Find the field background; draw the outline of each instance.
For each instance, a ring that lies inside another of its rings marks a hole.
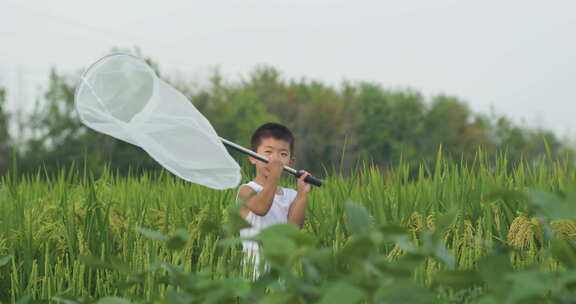
[[[120,176],[105,168],[100,178],[94,179],[88,174],[80,175],[75,168],[51,178],[42,174],[21,176],[10,174],[3,176],[0,191],[0,256],[13,255],[0,271],[0,299],[5,302],[14,301],[27,294],[36,299],[47,299],[59,294],[100,297],[106,295],[147,298],[165,292],[150,277],[142,283],[123,290],[120,284],[128,279],[115,270],[88,268],[79,257],[89,255],[109,260],[114,258],[126,264],[133,270],[141,270],[160,260],[182,265],[187,270],[194,272],[206,269],[213,271],[215,277],[245,276],[240,265],[241,250],[237,247],[218,246],[218,241],[226,238],[227,209],[234,204],[235,190],[217,191],[184,182],[164,172],[154,177],[148,174]],[[417,171],[411,170],[414,166],[401,162],[397,169],[385,171],[373,166],[361,166],[350,176],[334,174],[325,177],[325,185],[311,192],[306,223],[304,230],[318,238],[320,246],[342,248],[351,234],[344,223],[344,204],[349,201],[366,207],[376,225],[395,224],[407,227],[414,235],[413,242],[418,244],[418,232],[434,228],[436,216],[455,209],[458,215],[443,239],[461,269],[475,269],[477,260],[495,245],[507,244],[519,250],[511,255],[513,265],[519,269],[535,262],[543,269],[556,270],[558,263],[540,253],[543,245],[542,231],[537,222],[523,214],[525,206],[512,198],[505,201],[491,194],[504,190],[540,189],[557,192],[576,188],[576,174],[569,163],[558,161],[523,162],[511,169],[505,155],[488,162],[480,151],[471,165],[444,160],[439,152],[434,167],[420,166]],[[169,234],[179,227],[188,230],[189,238],[184,251],[170,252],[157,241],[144,237],[137,227],[141,227]],[[430,260],[415,272],[414,279],[428,285],[431,277],[438,269],[438,262]],[[556,222],[551,225],[567,236],[576,236],[576,226],[568,222]],[[401,249],[390,246],[385,253],[390,261],[402,255]],[[284,186],[295,187],[291,177],[284,177]]]

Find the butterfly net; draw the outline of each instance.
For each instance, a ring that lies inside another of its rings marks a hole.
[[[151,67],[141,58],[126,54],[112,54],[102,58],[89,67],[83,75],[75,96],[75,104],[81,120],[85,125],[95,130],[140,147],[165,168],[182,179],[216,189],[225,189],[237,186],[241,178],[240,167],[228,153],[209,121],[202,115],[184,95],[159,78]]]

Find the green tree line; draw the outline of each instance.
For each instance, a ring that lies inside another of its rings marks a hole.
[[[512,163],[521,159],[538,161],[544,157],[556,159],[574,155],[572,148],[550,131],[523,127],[504,116],[472,112],[465,101],[457,97],[446,95],[427,97],[415,89],[388,89],[375,82],[343,82],[338,88],[318,81],[303,79],[289,79],[274,67],[264,66],[258,67],[240,80],[228,80],[216,70],[206,86],[173,79],[161,73],[158,64],[148,59],[161,76],[184,94],[206,116],[220,136],[248,147],[252,131],[262,123],[273,121],[285,124],[292,130],[296,138],[295,153],[298,168],[304,168],[319,176],[326,170],[338,170],[345,173],[364,163],[373,163],[385,167],[394,166],[401,158],[407,162],[432,162],[441,146],[444,155],[466,162],[473,162],[480,148],[488,158],[505,152]],[[160,168],[144,151],[139,148],[91,130],[81,124],[74,108],[74,93],[80,74],[65,74],[52,69],[47,88],[37,100],[35,110],[20,123],[27,136],[16,143],[7,131],[14,117],[5,110],[6,90],[0,87],[0,173],[5,173],[11,165],[17,164],[19,172],[32,172],[41,169],[48,173],[76,164],[80,169],[85,168],[97,173],[108,163],[112,169],[125,173],[129,171],[156,170]],[[235,155],[238,160],[245,156]]]

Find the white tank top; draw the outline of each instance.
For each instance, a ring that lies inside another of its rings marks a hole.
[[[278,186],[282,191],[282,195],[275,194],[271,207],[265,216],[259,216],[250,211],[249,212],[245,219],[252,227],[239,230],[241,238],[248,238],[254,236],[267,227],[277,224],[287,223],[288,219],[288,212],[290,207],[297,195],[297,191]],[[243,240],[242,245],[245,259],[244,260],[244,265],[250,261],[254,263],[253,273],[251,275],[253,280],[259,277],[260,256],[258,242]],[[240,186],[247,186],[253,189],[257,194],[261,192],[264,187],[252,181],[248,183]],[[238,203],[238,194],[236,200]]]
[[[291,205],[296,197],[297,193],[295,190],[285,188],[278,186],[282,191],[283,195],[275,194],[272,205],[267,214],[263,216],[259,216],[250,211],[249,212],[245,219],[253,227],[241,229],[240,234],[241,237],[251,237],[255,235],[260,231],[265,228],[275,224],[287,223],[288,217],[288,212]],[[247,186],[253,189],[257,193],[261,192],[264,187],[250,180],[250,182],[241,186]]]

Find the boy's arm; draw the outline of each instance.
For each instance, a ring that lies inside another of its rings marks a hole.
[[[303,181],[310,174],[304,171],[304,173],[298,180],[298,193],[294,201],[291,205],[289,209],[288,216],[288,222],[293,223],[302,228],[304,224],[305,216],[307,207],[308,193],[310,190],[310,185]]]
[[[266,215],[271,208],[277,185],[278,185],[283,168],[283,164],[278,160],[272,160],[267,166],[269,173],[264,183],[262,191],[257,195],[253,195],[254,191],[248,187],[242,187],[239,192],[238,199],[245,202],[243,206],[242,215],[245,216],[248,214],[247,210],[251,211],[257,215],[262,216]]]

